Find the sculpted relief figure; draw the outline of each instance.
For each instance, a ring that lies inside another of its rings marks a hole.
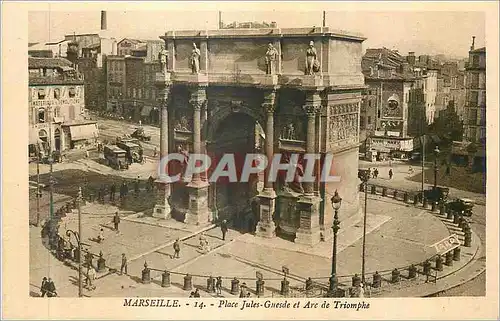
[[[317,59],[317,52],[314,46],[314,42],[310,41],[308,49],[306,51],[306,65],[305,74],[308,75],[313,75],[314,73],[319,71],[320,67],[319,62]]]
[[[175,130],[182,131],[188,131],[190,130],[189,126],[190,127],[186,116],[182,115],[180,118],[177,122],[174,128]]]
[[[167,50],[164,49],[160,51],[158,55],[159,56],[160,66],[160,70],[165,73],[166,73],[167,69],[167,64],[168,54]]]
[[[201,53],[199,49],[197,47],[195,43],[193,43],[193,48],[190,59],[190,65],[192,72],[192,74],[197,74],[199,73],[200,65],[200,61]]]
[[[266,74],[270,75],[275,74],[276,70],[276,64],[278,53],[278,52],[270,42],[268,46],[265,59],[266,59]]]

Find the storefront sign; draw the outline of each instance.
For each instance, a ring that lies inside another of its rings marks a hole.
[[[371,141],[370,148],[377,150],[380,149],[386,149],[402,151],[412,151],[413,149],[413,141],[412,139],[404,140],[398,140],[387,138],[371,138]]]
[[[80,98],[65,98],[67,99],[63,99],[55,100],[57,99],[47,100],[41,100],[31,101],[30,103],[30,107],[43,107],[52,106],[63,105],[78,104],[82,103],[82,99]]]
[[[446,253],[460,246],[461,244],[460,240],[456,234],[453,234],[433,245],[437,252],[437,254],[441,255]]]

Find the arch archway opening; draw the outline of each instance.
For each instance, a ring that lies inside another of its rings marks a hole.
[[[263,173],[250,175],[249,180],[245,182],[240,181],[246,154],[261,153],[261,146],[263,146],[263,138],[262,126],[251,116],[245,113],[241,113],[236,112],[228,115],[217,124],[212,136],[207,144],[207,152],[211,158],[213,163],[212,174],[216,164],[224,157],[235,160],[234,164],[239,182],[230,182],[228,178],[224,177],[220,178],[210,186],[210,207],[215,210],[219,219],[229,219],[233,221],[233,226],[241,231],[249,232],[253,232],[258,221],[258,208],[256,205],[258,192],[261,184],[258,182],[263,182]]]

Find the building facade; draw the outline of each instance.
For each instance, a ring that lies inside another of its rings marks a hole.
[[[466,69],[466,90],[465,119],[464,129],[465,139],[470,142],[485,144],[486,138],[486,49],[484,48],[472,49],[469,53],[469,63]]]
[[[38,150],[44,155],[48,155],[50,150],[62,152],[94,143],[98,135],[97,123],[85,120],[84,89],[83,76],[74,69],[71,62],[63,58],[38,58],[30,57],[28,66],[29,78],[29,151],[32,156]]]
[[[411,95],[414,91],[414,78],[404,58],[395,51],[384,48],[379,49],[367,49],[362,61],[363,71],[367,87],[363,94],[363,102],[360,115],[360,127],[361,133],[360,137],[365,143],[361,145],[366,157],[371,160],[382,160],[388,157],[407,158],[413,149],[413,137],[408,134],[409,120],[410,111],[415,108],[413,104],[415,95]]]
[[[322,28],[277,29],[268,28],[241,30],[235,29],[182,31],[168,32],[163,36],[168,54],[157,82],[161,95],[161,155],[176,151],[210,154],[216,157],[229,153],[240,155],[262,151],[270,160],[274,154],[319,153],[324,157],[331,154],[335,158],[331,173],[342,177],[340,182],[320,182],[318,172],[314,172],[317,182],[270,182],[257,175],[247,183],[209,182],[203,174],[196,174],[192,181],[160,184],[158,201],[153,215],[161,217],[172,216],[189,224],[204,224],[231,217],[240,225],[243,221],[255,223],[256,235],[269,238],[288,235],[297,243],[313,245],[328,237],[333,219],[333,210],[328,201],[336,189],[343,199],[339,215],[345,227],[356,223],[360,217],[358,194],[359,111],[364,80],[361,70],[363,36]]]
[[[106,69],[107,97],[107,110],[115,114],[136,122],[140,121],[146,123],[155,124],[159,124],[159,104],[157,100],[156,73],[160,71],[159,54],[164,48],[164,41],[145,40],[123,39],[119,44],[119,53],[127,53],[127,56],[108,56]],[[128,55],[129,51],[132,55]]]

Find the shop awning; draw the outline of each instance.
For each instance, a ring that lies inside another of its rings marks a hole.
[[[143,107],[141,111],[141,116],[149,116],[151,111],[153,108],[153,106],[146,105],[144,106]]]
[[[72,141],[83,140],[95,138],[97,138],[98,134],[98,131],[97,126],[94,122],[90,124],[74,125],[69,126],[71,138]]]
[[[64,118],[62,117],[54,117],[53,119],[54,123],[60,123],[64,122]]]

